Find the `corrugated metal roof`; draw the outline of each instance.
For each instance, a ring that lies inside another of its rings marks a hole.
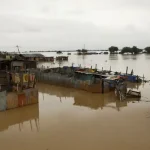
[[[24,57],[46,57],[44,55],[40,54],[20,54]]]

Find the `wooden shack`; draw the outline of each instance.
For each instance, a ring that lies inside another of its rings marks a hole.
[[[23,60],[30,61],[45,61],[45,56],[41,54],[21,54],[19,55]]]
[[[35,74],[31,73],[30,70],[31,69],[35,69],[36,67],[36,63],[35,61],[31,61],[13,60],[7,60],[3,61],[0,61],[0,98],[1,96],[0,103],[0,111],[6,110],[8,109],[20,107],[31,104],[38,103],[38,90],[35,88],[36,80]],[[8,94],[6,96],[6,92],[7,90]]]
[[[86,72],[78,71],[76,71],[75,74],[75,78],[74,82],[75,88],[76,88],[88,91],[88,92],[97,93],[106,93],[110,91],[109,83],[108,83],[104,81],[104,77],[99,74]]]
[[[68,61],[68,56],[57,56],[56,59],[56,61]]]
[[[0,70],[7,70],[12,71],[10,70],[15,70],[16,67],[20,68],[29,69],[35,68],[33,69],[37,68],[37,65],[35,61],[31,61],[17,60],[2,60],[4,61],[0,61]]]
[[[33,104],[38,103],[38,90],[35,88],[36,80],[35,74],[31,73],[26,70],[23,71],[19,70],[21,71],[16,70],[19,72],[8,72],[7,70],[6,74],[7,78],[6,79],[7,83],[5,83],[6,89],[4,89],[0,88],[0,96],[2,97],[0,100],[0,111],[2,111],[15,108],[24,106]],[[9,89],[9,92],[6,96],[6,91],[8,91]],[[1,84],[0,87],[2,87]]]
[[[45,57],[45,61],[48,62],[54,62],[54,57]]]
[[[36,69],[37,67],[37,65],[35,61],[24,61],[20,60],[22,61],[17,60],[15,61],[11,61],[11,69],[12,71],[16,70],[20,70],[31,69]]]
[[[0,71],[0,91],[3,91],[7,89],[8,83],[8,79],[6,71]]]

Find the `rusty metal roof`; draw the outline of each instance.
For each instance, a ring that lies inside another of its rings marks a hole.
[[[46,57],[44,55],[40,54],[20,54],[21,56],[26,57],[31,57],[29,58],[36,57],[43,57],[41,58]]]

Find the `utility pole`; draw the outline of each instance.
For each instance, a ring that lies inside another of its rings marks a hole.
[[[19,46],[18,45],[16,46],[18,50],[19,55],[20,53]]]
[[[84,45],[84,51],[85,49],[85,43]]]

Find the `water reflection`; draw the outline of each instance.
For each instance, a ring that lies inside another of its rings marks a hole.
[[[133,99],[129,99],[125,101],[119,101],[116,97],[114,93],[115,92],[112,92],[104,94],[99,94],[91,93],[83,91],[75,90],[77,89],[72,89],[61,87],[53,86],[45,84],[38,84],[39,90],[39,92],[45,94],[49,94],[49,96],[55,95],[55,96],[60,98],[60,101],[62,97],[69,98],[73,98],[73,104],[74,106],[87,107],[91,109],[96,109],[94,110],[108,108],[114,109],[118,111],[119,111],[121,107],[125,107],[127,106],[129,102],[138,101],[140,100],[135,98]],[[133,88],[135,87],[134,85]]]
[[[150,59],[150,54],[145,54],[145,58],[148,59]]]
[[[32,128],[36,128],[36,131],[39,131],[39,108],[38,104],[34,104],[36,105],[25,106],[27,107],[18,108],[10,110],[4,112],[0,112],[0,132],[4,131],[13,126],[17,126],[18,130],[21,131],[23,130],[23,124],[27,121],[30,126],[31,131],[34,129]]]
[[[128,99],[125,101],[118,101],[114,93],[115,92],[111,92],[103,95],[104,94],[94,94],[79,90],[61,87],[54,86],[46,84],[38,84],[37,87],[38,85],[39,92],[43,94],[43,100],[45,94],[48,94],[50,100],[54,101],[54,99],[50,97],[55,96],[59,98],[60,98],[60,102],[66,100],[62,98],[71,98],[73,99],[73,103],[71,100],[73,106],[89,108],[95,110],[108,108],[113,109],[119,111],[123,107],[127,107],[128,103],[132,102],[139,101],[139,99]],[[37,103],[36,105],[32,105],[25,107],[10,110],[5,112],[1,112],[0,115],[0,132],[4,131],[13,126],[14,126],[20,131],[24,130],[23,125],[26,121],[30,127],[28,128],[32,131],[33,130],[39,131],[39,106]],[[139,87],[139,84],[130,84],[130,87],[135,88]]]
[[[123,55],[121,55],[122,59],[125,60],[130,60],[128,59],[136,60],[137,59],[137,55],[127,54]]]
[[[132,83],[128,82],[127,84],[129,89],[138,90],[139,90],[139,89],[141,86],[142,84],[144,87],[144,83],[140,82],[142,83]]]
[[[118,60],[118,54],[110,54],[109,56],[109,60]]]
[[[51,85],[45,84],[40,83],[40,84],[37,85],[38,88],[40,93],[44,94],[48,94],[52,96],[53,95],[57,96],[58,97],[73,97],[73,92],[77,92],[75,91],[77,90],[69,88],[65,88],[58,86]]]
[[[114,94],[115,93],[108,93],[110,94],[99,95],[95,94],[97,95],[92,94],[87,96],[83,95],[77,96],[74,97],[74,104],[72,105],[81,106],[82,106],[97,110],[97,109],[101,108],[100,109],[108,108],[115,109],[115,110],[120,111],[121,106],[122,107],[126,107],[128,102],[126,101],[121,101],[117,100]]]

